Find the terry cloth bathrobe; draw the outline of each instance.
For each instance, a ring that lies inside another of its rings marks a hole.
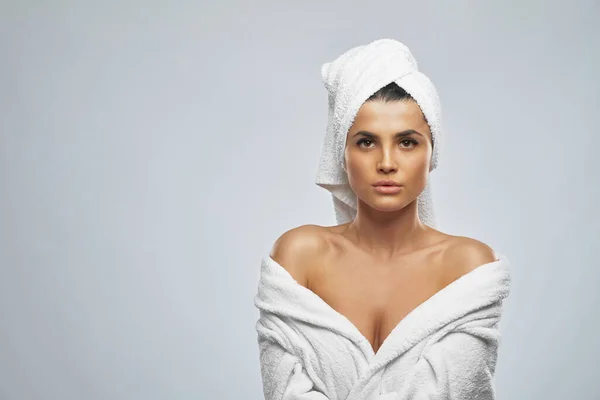
[[[300,284],[280,265],[267,254],[262,257],[258,290],[254,302],[260,313],[256,326],[264,394],[267,400],[343,400],[495,399],[494,376],[500,338],[499,328],[503,299],[508,296],[510,287],[509,263],[505,255],[497,252],[498,260],[480,266],[451,283],[417,307],[398,323],[375,354],[368,341],[350,320],[330,306],[316,294]],[[329,121],[317,176],[317,184],[331,192],[337,221],[341,224],[352,220],[356,214],[356,197],[348,185],[343,158],[346,134],[358,109],[370,95],[391,82],[396,82],[416,100],[428,121],[434,142],[432,169],[437,166],[440,138],[440,110],[437,92],[427,77],[417,70],[417,64],[406,45],[392,39],[380,39],[363,46],[352,48],[333,61],[322,66],[321,73],[329,95]],[[429,184],[418,198],[419,217],[424,223],[433,227],[435,223]]]

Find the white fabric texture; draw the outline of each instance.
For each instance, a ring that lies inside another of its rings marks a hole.
[[[319,162],[315,183],[331,192],[338,225],[354,220],[357,210],[357,198],[349,184],[344,163],[344,153],[347,133],[363,103],[378,90],[392,82],[397,84],[411,95],[420,107],[428,122],[434,143],[431,162],[431,170],[437,168],[442,141],[441,116],[441,107],[437,91],[428,77],[418,70],[417,62],[407,46],[401,42],[391,39],[378,39],[366,45],[357,46],[345,52],[333,61],[323,64],[321,68],[321,76],[328,93],[328,120],[324,142]],[[431,184],[429,180],[417,200],[419,217],[424,224],[436,229],[436,221],[432,199]]]
[[[510,279],[507,258],[498,252],[498,260],[480,266],[451,283],[421,304],[400,321],[375,354],[369,342],[351,322],[309,289],[299,284],[285,269],[269,256],[262,257],[258,294],[253,300],[261,315],[256,324],[265,399],[270,400],[407,400],[428,399],[451,400],[464,399],[491,400],[495,398],[494,375],[500,338],[498,327],[502,312],[502,301],[509,295]]]

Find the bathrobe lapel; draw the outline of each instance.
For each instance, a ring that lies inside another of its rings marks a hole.
[[[500,253],[498,260],[482,265],[451,283],[414,309],[396,325],[375,354],[369,342],[352,322],[342,314],[338,312],[312,291],[298,283],[285,269],[269,256],[264,256],[261,261],[261,275],[258,292],[255,298],[255,304],[261,311],[261,315],[271,314],[290,324],[294,328],[281,330],[286,333],[273,336],[287,351],[296,355],[306,363],[316,366],[306,365],[309,376],[319,384],[319,357],[311,357],[310,348],[315,348],[311,341],[319,336],[319,332],[332,331],[349,341],[354,346],[336,348],[339,343],[327,343],[328,353],[334,359],[337,351],[339,355],[353,350],[357,355],[353,356],[357,370],[356,378],[341,393],[347,393],[347,399],[364,400],[362,392],[375,383],[380,377],[387,365],[442,328],[468,314],[495,302],[507,295],[509,275],[506,266],[506,257]],[[296,335],[306,338],[312,345],[296,345]],[[283,328],[281,322],[277,329]]]

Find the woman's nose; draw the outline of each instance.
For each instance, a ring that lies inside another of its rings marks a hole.
[[[397,169],[397,165],[389,151],[383,151],[382,156],[378,164],[377,168],[382,172],[388,173],[391,172],[395,172]]]

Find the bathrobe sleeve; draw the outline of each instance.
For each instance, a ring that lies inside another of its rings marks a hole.
[[[260,363],[265,400],[330,400],[321,392],[316,390],[313,383],[305,371],[302,361],[297,357],[289,353],[279,344],[273,341],[262,338],[259,341]]]
[[[500,334],[498,329],[499,315],[473,320],[459,325],[445,332],[440,332],[431,342],[426,345],[417,362],[400,383],[401,391],[379,396],[378,400],[468,400],[495,400],[495,391],[493,378],[495,371]]]

